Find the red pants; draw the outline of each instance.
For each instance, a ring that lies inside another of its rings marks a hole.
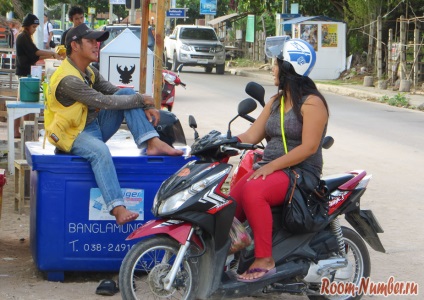
[[[253,231],[255,247],[255,257],[259,258],[272,257],[272,218],[271,207],[282,205],[289,186],[289,179],[286,173],[280,170],[268,175],[264,181],[262,178],[247,180],[254,171],[252,170],[243,177],[239,181],[230,192],[230,195],[237,201],[236,218],[243,222],[247,219]]]

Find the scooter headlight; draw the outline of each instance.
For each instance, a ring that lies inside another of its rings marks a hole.
[[[165,214],[170,214],[174,212],[180,208],[188,199],[202,191],[230,172],[231,168],[230,166],[224,170],[211,176],[209,176],[195,183],[188,188],[177,193],[161,201],[157,199],[157,194],[156,194],[153,205],[156,211],[156,206],[157,208],[158,215]]]
[[[189,189],[188,189],[181,191],[168,198],[164,201],[161,202],[158,208],[158,211],[159,215],[162,214],[167,214],[171,213],[175,211],[183,205],[187,199],[194,195],[190,193]]]

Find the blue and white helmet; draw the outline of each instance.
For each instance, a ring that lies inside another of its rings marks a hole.
[[[312,70],[315,64],[316,60],[316,53],[313,47],[307,42],[301,39],[291,39],[290,36],[285,35],[283,36],[267,37],[265,43],[265,52],[268,58],[277,58],[289,62],[294,68],[296,72],[300,75],[308,76]]]

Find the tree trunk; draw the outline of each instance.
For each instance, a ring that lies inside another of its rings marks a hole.
[[[369,40],[368,49],[367,62],[367,66],[370,70],[373,65],[373,60],[374,54],[373,56],[374,40],[376,23],[372,21],[371,23],[370,25]],[[371,18],[371,20],[375,19],[373,18]]]
[[[377,59],[376,58],[377,64],[377,76],[378,80],[381,80],[383,75],[382,68],[382,22],[380,14],[377,19],[377,49],[376,53]]]
[[[13,0],[10,2],[12,2],[14,9],[14,10],[17,15],[19,19],[23,19],[25,15],[25,12],[23,11],[21,1],[17,0]]]

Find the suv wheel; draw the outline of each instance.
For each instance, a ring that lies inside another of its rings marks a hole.
[[[213,68],[208,66],[209,67],[205,67],[205,72],[207,73],[211,73]]]
[[[220,65],[216,65],[216,73],[218,74],[222,74],[220,75],[224,74],[225,70],[225,64],[218,64]]]
[[[180,64],[177,59],[177,55],[178,54],[174,53],[173,58],[172,70],[176,72],[177,72],[177,70]]]
[[[163,67],[167,70],[171,70],[172,66],[172,63],[169,62],[166,54],[166,50],[165,49],[163,56]]]

